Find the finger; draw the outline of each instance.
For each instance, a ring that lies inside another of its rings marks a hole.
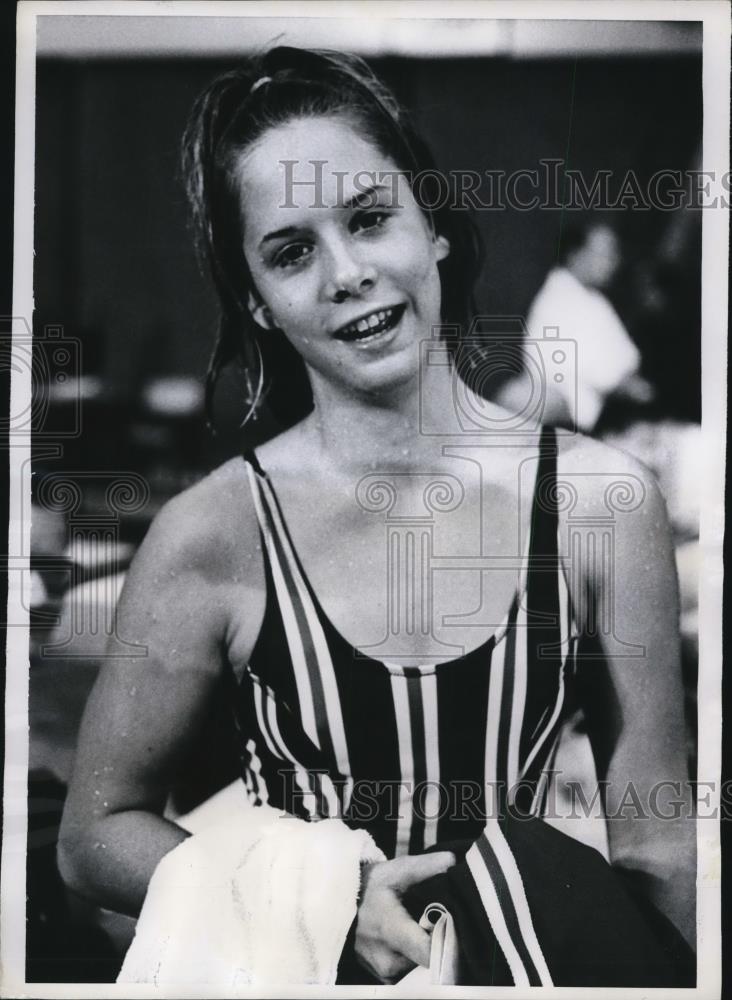
[[[443,851],[420,855],[408,856],[397,859],[392,863],[389,881],[391,886],[399,890],[403,890],[412,885],[444,872],[456,863],[455,855],[451,852]]]
[[[366,958],[359,956],[359,962],[370,974],[383,983],[390,983],[399,979],[407,972],[414,967],[414,962],[392,949],[383,946],[373,949]]]
[[[416,965],[429,967],[430,957],[430,936],[409,915],[406,910],[399,906],[402,912],[398,919],[395,919],[391,933],[391,946]]]
[[[414,962],[400,953],[395,951],[385,951],[377,967],[377,976],[385,983],[392,983],[396,982],[400,979],[415,966]]]

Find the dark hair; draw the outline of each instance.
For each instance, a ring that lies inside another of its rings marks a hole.
[[[373,143],[407,175],[419,205],[430,218],[434,231],[450,240],[451,252],[439,265],[442,289],[442,322],[465,330],[473,311],[472,290],[482,260],[478,233],[464,210],[451,211],[428,148],[415,131],[404,109],[363,60],[352,55],[280,46],[267,51],[213,81],[195,102],[183,139],[183,169],[197,235],[198,248],[210,268],[221,305],[220,325],[206,380],[206,409],[210,421],[216,381],[224,366],[239,359],[248,381],[250,413],[255,411],[262,395],[263,371],[277,370],[277,377],[268,388],[269,403],[276,416],[287,424],[302,417],[312,404],[304,363],[279,331],[268,331],[265,337],[249,313],[247,302],[251,279],[243,249],[239,197],[233,178],[239,155],[269,129],[297,118],[343,113],[359,124]]]

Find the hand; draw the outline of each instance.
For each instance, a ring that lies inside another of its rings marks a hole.
[[[365,865],[362,872],[362,886],[355,933],[355,951],[359,960],[371,974],[384,983],[395,982],[415,965],[429,966],[430,950],[430,936],[411,917],[400,901],[400,897],[411,886],[443,872],[455,864],[455,856],[449,852],[437,852],[429,854],[400,857],[392,860]]]

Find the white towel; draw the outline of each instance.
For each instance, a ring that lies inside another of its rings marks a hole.
[[[312,984],[326,985],[335,983],[338,961],[357,908],[361,863],[386,860],[367,832],[351,829],[335,818],[309,823],[265,806],[237,810],[228,820],[197,832],[164,857],[152,877],[133,941],[127,953],[117,982],[174,986],[227,988],[248,985]]]

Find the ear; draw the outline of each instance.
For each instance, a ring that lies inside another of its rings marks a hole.
[[[247,306],[251,315],[257,324],[264,329],[269,330],[274,328],[274,322],[269,308],[250,291],[248,295],[248,299]]]
[[[450,253],[450,244],[446,237],[439,235],[434,235],[433,240],[435,245],[437,260],[440,261],[445,259]]]

